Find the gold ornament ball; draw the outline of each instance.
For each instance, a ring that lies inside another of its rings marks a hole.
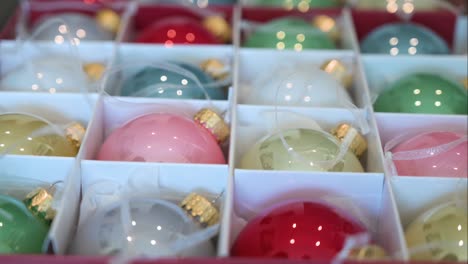
[[[229,24],[225,19],[224,17],[217,15],[213,15],[215,16],[209,16],[204,19],[202,23],[205,28],[209,31],[219,40],[225,43],[230,41],[231,39],[232,32],[231,28]]]
[[[436,261],[455,261],[465,262],[468,260],[467,253],[468,249],[467,242],[468,231],[467,233],[468,223],[466,209],[457,207],[455,203],[448,203],[432,209],[424,213],[414,220],[405,230],[405,236],[411,260]]]
[[[111,32],[115,34],[117,33],[120,27],[120,24],[121,20],[119,14],[118,14],[114,11],[110,9],[104,9],[97,12],[96,16],[96,20],[99,25],[106,30]]]

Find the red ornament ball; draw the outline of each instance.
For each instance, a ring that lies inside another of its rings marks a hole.
[[[143,30],[135,41],[142,43],[161,43],[169,47],[173,46],[175,44],[221,44],[211,32],[204,28],[201,22],[193,18],[181,16],[176,16],[172,17],[164,18],[155,22]]]
[[[249,222],[243,230],[239,234],[231,250],[232,256],[249,257],[282,258],[299,260],[304,259],[329,260],[333,258],[341,251],[348,236],[361,233],[367,233],[367,229],[362,224],[343,212],[338,210],[323,203],[308,201],[296,201],[284,203],[266,211]]]

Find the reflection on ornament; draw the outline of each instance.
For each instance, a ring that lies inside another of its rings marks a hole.
[[[465,135],[452,132],[431,132],[420,134],[402,142],[390,151],[393,153],[394,159],[393,161],[395,165],[399,175],[410,176],[428,176],[451,177],[467,177],[467,140],[461,141],[449,147],[441,148],[442,145],[448,144],[467,137]],[[403,154],[410,157],[397,158]],[[411,151],[415,154],[408,155],[407,151]]]
[[[302,66],[289,68],[289,67],[280,68],[272,72],[265,72],[265,76],[255,80],[250,91],[249,96],[245,98],[245,103],[273,105],[305,106],[314,107],[343,107],[345,102],[352,103],[352,100],[344,87],[331,75],[326,72],[314,67],[310,67]],[[328,69],[331,74],[333,69]],[[341,81],[345,82],[344,77]]]
[[[158,20],[144,29],[137,37],[136,42],[145,43],[162,43],[167,47],[171,47],[175,44],[221,44],[216,35],[214,35],[197,20],[192,18],[180,16],[170,16],[172,17],[163,18]]]
[[[220,42],[225,43],[229,42],[231,40],[232,32],[231,28],[229,24],[225,19],[224,17],[217,15],[213,15],[215,16],[209,16],[203,19],[202,23],[205,28],[215,36]]]
[[[431,209],[427,211],[415,219],[412,223],[408,225],[405,231],[405,236],[410,255],[411,260],[461,262],[465,262],[468,260],[467,237],[468,221],[466,209],[457,207],[455,203],[447,203]]]
[[[50,56],[40,57],[30,60],[2,76],[1,82],[0,82],[2,90],[24,91],[35,92],[47,92],[52,94],[66,92],[86,92],[88,89],[88,84],[86,76],[82,69],[79,67],[79,63],[75,61],[78,58],[59,55]]]
[[[240,168],[247,169],[270,170],[312,171],[333,171],[356,172],[363,172],[364,170],[358,158],[367,148],[367,144],[364,138],[358,134],[354,140],[354,148],[349,148],[343,158],[331,168],[324,167],[325,162],[330,162],[337,157],[341,143],[339,139],[330,134],[323,131],[308,129],[289,129],[264,138],[258,141],[248,152],[244,154],[240,163]],[[282,143],[281,134],[287,144],[286,146]]]
[[[375,29],[364,38],[361,43],[361,51],[364,53],[376,53],[389,54],[393,56],[402,55],[435,54],[448,54],[450,51],[446,42],[434,32],[430,29],[420,25],[409,23],[393,23],[383,25]]]
[[[244,42],[244,46],[248,47],[265,48],[274,48],[278,50],[291,49],[297,51],[301,51],[304,49],[336,49],[335,45],[332,40],[327,34],[312,26],[301,18],[289,17],[272,20],[265,24],[256,27],[254,31]]]
[[[357,221],[340,210],[321,203],[309,201],[301,201],[293,202],[289,201],[266,210],[251,220],[247,224],[238,236],[231,250],[232,256],[247,257],[256,257],[279,258],[302,260],[306,259],[325,260],[330,260],[338,254],[343,247],[347,237],[367,232],[366,228]]]
[[[424,73],[415,73],[402,78],[393,83],[382,92],[377,99],[374,105],[375,112],[390,112],[440,114],[467,114],[467,96],[466,92],[461,85],[434,74]]]
[[[395,0],[387,1],[365,0],[354,0],[356,8],[367,9],[372,9],[385,10],[390,13],[395,13],[399,11],[403,11],[404,13],[409,14],[415,11],[429,10],[437,8],[436,1],[430,0]]]
[[[80,228],[75,239],[75,246],[77,253],[85,255],[110,255],[123,254],[127,256],[153,257],[174,256],[214,256],[214,248],[210,241],[205,241],[191,246],[178,253],[176,249],[176,243],[192,243],[186,238],[202,229],[194,220],[175,204],[163,200],[145,199],[134,199],[129,201],[127,208],[122,202],[100,209],[97,213],[86,219]],[[126,214],[124,210],[129,210]],[[128,214],[127,218],[123,217]]]
[[[77,145],[81,140],[84,135],[84,128],[80,125],[74,122],[69,131],[67,127],[64,131],[60,131],[59,128],[36,117],[24,114],[0,114],[0,153],[23,155],[52,156],[56,156],[75,157],[79,149]]]
[[[229,134],[229,129],[220,116],[208,109],[204,109],[195,115],[194,121],[186,117],[178,115],[166,113],[162,113],[148,114],[134,119],[123,126],[113,131],[103,144],[98,155],[98,160],[132,161],[155,162],[192,163],[217,164],[225,164],[226,162],[222,151],[218,143],[224,142]]]
[[[324,8],[339,7],[342,5],[340,0],[252,0],[247,3],[253,5],[275,6],[282,7],[287,10],[291,10],[296,9],[302,12],[307,12],[311,8]]]
[[[352,249],[348,257],[348,259],[354,260],[356,261],[377,260],[382,260],[387,258],[387,254],[385,250],[381,247],[375,244],[370,244],[372,245],[367,245],[365,246]]]
[[[76,13],[63,13],[51,16],[47,16],[38,21],[33,28],[32,32],[35,32],[34,39],[39,40],[46,40],[53,41],[58,44],[60,44],[67,40],[69,35],[72,39],[74,44],[78,46],[80,42],[88,40],[91,41],[98,41],[113,40],[114,36],[113,32],[107,30],[99,25],[93,17],[84,14]],[[102,16],[98,21],[104,22]],[[105,24],[107,28],[109,25]]]
[[[26,207],[22,202],[12,197],[3,195],[0,194],[0,254],[38,254],[42,252],[42,247],[49,228],[47,224],[34,216]]]
[[[193,74],[198,80],[200,84],[182,72],[177,72],[169,69],[165,70],[160,67],[147,66],[125,81],[121,91],[121,95],[126,96],[146,97],[167,98],[206,99],[203,89],[205,89],[211,99],[220,100],[226,99],[226,95],[223,87],[198,67],[187,63],[175,62],[171,63]]]

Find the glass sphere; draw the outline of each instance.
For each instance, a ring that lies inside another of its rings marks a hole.
[[[378,112],[409,113],[444,114],[467,114],[467,95],[462,86],[449,80],[437,75],[426,73],[418,73],[408,75],[394,82],[381,93],[374,104],[374,110]]]
[[[49,229],[45,222],[41,221],[32,214],[21,201],[9,196],[1,195],[0,193],[0,255],[5,254],[37,254],[41,253],[43,244]]]
[[[322,8],[339,7],[342,5],[340,0],[252,0],[247,2],[252,5],[276,6],[280,6],[289,10],[297,8],[301,11],[307,11],[311,8]]]
[[[186,117],[178,115],[166,113],[154,113],[138,117],[113,131],[107,138],[101,147],[97,159],[102,160],[127,161],[160,162],[189,163],[220,164],[226,163],[223,153],[214,136],[209,130],[190,119]]]
[[[265,24],[256,27],[253,33],[247,37],[244,43],[244,47],[259,48],[273,48],[279,50],[289,49],[299,51],[306,49],[335,49],[336,47],[332,39],[325,33],[300,18],[290,17],[285,17],[272,20]]]
[[[205,99],[206,97],[201,87],[192,79],[187,77],[185,74],[157,67],[147,66],[126,80],[123,84],[121,95],[126,96],[140,96],[160,98],[173,98],[196,99]],[[210,99],[221,100],[226,99],[226,95],[224,91],[224,87],[221,86],[199,67],[186,63],[176,62],[175,65],[193,74],[204,88],[210,97]]]
[[[341,211],[337,209],[321,203],[309,201],[289,201],[266,210],[248,222],[236,239],[231,249],[231,255],[241,257],[256,257],[277,258],[301,260],[307,259],[322,260],[329,260],[336,256],[344,246],[345,241],[348,236],[368,232],[362,224]]]
[[[420,25],[409,23],[388,23],[390,24],[385,24],[375,29],[364,38],[361,43],[361,49],[362,53],[370,53],[389,54],[393,56],[400,55],[436,54],[449,54],[450,50],[447,44],[443,39],[430,29]]]
[[[37,40],[53,40],[56,42],[61,40],[64,41],[62,34],[69,34],[76,44],[86,40],[93,41],[100,41],[113,40],[114,37],[112,32],[100,27],[94,17],[79,13],[63,13],[44,17],[38,21],[33,28],[32,32],[39,32],[33,37]],[[55,21],[62,20],[65,24],[60,25]]]
[[[276,105],[301,106],[320,107],[345,107],[343,101],[352,103],[352,100],[343,86],[332,76],[326,72],[317,68],[300,66],[302,67],[287,68],[283,69],[279,68],[272,72],[268,71],[264,76],[258,78],[249,89],[250,93],[242,103],[253,104]]]
[[[74,244],[74,249],[78,254],[91,255],[110,255],[123,254],[127,256],[153,257],[176,256],[210,256],[214,255],[214,247],[209,240],[190,246],[179,252],[176,249],[176,243],[194,243],[186,238],[201,229],[183,210],[176,205],[166,201],[160,200],[129,200],[129,216],[128,223],[123,221],[123,211],[125,207],[120,203],[103,209],[86,219],[80,227],[77,233]]]
[[[77,155],[78,149],[71,140],[67,139],[63,132],[55,130],[55,128],[44,120],[42,120],[36,117],[24,114],[0,114],[0,153],[23,155],[52,156],[58,156],[73,157]]]
[[[452,148],[439,152],[435,151],[435,148],[441,145],[450,143],[466,136],[452,132],[431,132],[421,134],[404,141],[391,150],[394,155],[398,155],[399,152],[411,151],[415,151],[422,157],[413,157],[413,159],[406,159],[398,160],[398,158],[393,160],[399,175],[412,176],[428,176],[451,177],[467,177],[467,150],[468,146],[466,141],[460,143]],[[422,149],[426,149],[426,152],[417,151]]]
[[[405,236],[410,255],[410,260],[429,261],[465,262],[468,260],[467,247],[466,248],[468,233],[467,234],[468,220],[466,211],[462,208],[458,208],[454,203],[447,203],[431,209],[427,211],[415,219],[412,223],[408,225],[405,231]],[[427,243],[434,244],[431,246]],[[424,246],[428,247],[424,250]]]
[[[193,18],[181,16],[171,16],[171,17],[159,19],[144,29],[137,37],[136,42],[145,43],[161,43],[169,47],[173,46],[175,44],[222,44],[211,32],[204,28],[201,22]]]
[[[272,170],[312,171],[327,171],[328,169],[324,167],[322,162],[334,160],[338,154],[340,143],[336,138],[326,132],[307,129],[292,129],[281,132],[288,146],[300,157],[290,153],[283,143],[279,133],[264,138],[259,141],[243,155],[240,164],[240,168],[245,169]],[[359,160],[354,153],[348,150],[344,157],[344,160],[339,162],[330,170],[334,171],[357,172],[363,172],[364,170]]]
[[[4,75],[0,81],[0,86],[1,90],[21,91],[30,92],[45,92],[53,94],[64,92],[87,92],[89,84],[87,80],[86,75],[80,65],[76,58],[62,55],[52,55],[54,56],[38,57],[30,60],[9,72]]]

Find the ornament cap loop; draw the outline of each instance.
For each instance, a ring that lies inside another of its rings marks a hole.
[[[218,143],[222,143],[228,138],[230,133],[229,130],[229,126],[224,122],[223,118],[211,109],[204,108],[194,115],[194,119],[195,121],[210,131],[215,137]]]
[[[196,193],[191,193],[180,203],[180,207],[185,210],[188,214],[203,226],[211,226],[219,222],[219,218],[220,218],[218,209],[209,200],[202,196]]]
[[[80,148],[81,144],[86,132],[86,130],[80,123],[76,122],[71,122],[65,129],[65,133],[68,140],[78,149]]]
[[[120,27],[121,19],[119,15],[113,10],[107,8],[101,10],[97,12],[95,18],[98,24],[104,29],[115,34],[117,33]]]
[[[203,19],[202,23],[203,27],[213,34],[218,40],[224,43],[228,42],[231,40],[232,30],[229,24],[224,17],[223,17],[219,15],[210,15]]]
[[[360,157],[367,149],[368,145],[366,140],[360,133],[356,131],[356,135],[353,139],[351,144],[348,148],[358,157]],[[357,130],[349,124],[343,123],[341,124],[340,124],[335,128],[331,131],[332,135],[336,137],[339,141],[342,141],[348,133],[352,130]]]
[[[52,221],[56,214],[56,210],[52,208],[53,196],[49,189],[41,188],[37,188],[37,189],[29,193],[23,201],[28,209],[32,212],[31,213],[40,219],[48,223]]]
[[[385,259],[388,257],[386,252],[383,248],[378,245],[374,244],[364,246],[355,248],[351,250],[349,254],[348,259],[357,260],[374,260]]]
[[[209,59],[202,61],[200,64],[200,68],[209,75],[216,80],[222,80],[226,78],[229,74],[229,72],[227,68],[221,60],[217,59]]]
[[[342,84],[345,88],[349,89],[352,83],[352,75],[347,67],[339,60],[336,59],[327,60],[327,61],[321,65],[320,69],[326,72],[331,75]]]
[[[101,63],[88,63],[83,65],[83,69],[87,75],[89,79],[93,81],[97,81],[100,80],[104,73],[105,69],[105,65]]]

